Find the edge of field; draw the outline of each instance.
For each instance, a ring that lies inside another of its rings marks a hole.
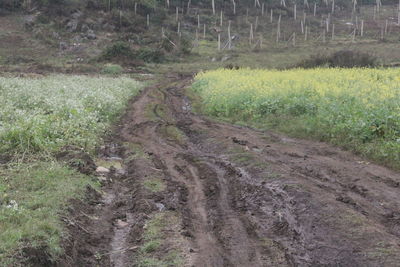
[[[60,151],[39,153],[9,153],[0,155],[0,266],[53,266],[63,253],[63,242],[69,239],[67,226],[76,223],[67,217],[75,201],[87,202],[94,201],[93,196],[101,193],[101,181],[95,176],[96,162],[96,151],[90,153],[79,147],[66,145]],[[96,133],[97,137],[96,143],[100,145],[107,136],[108,129],[102,133]],[[130,98],[135,97],[145,86],[148,82],[144,82],[132,91]],[[111,128],[118,120],[119,116],[123,115],[124,109],[113,117],[110,123]],[[126,109],[129,101],[125,102]]]
[[[203,100],[200,94],[194,91],[192,86],[189,86],[186,90],[186,94],[191,101],[194,113],[206,116],[210,119],[219,122],[229,123],[235,125],[248,127],[252,129],[263,130],[261,131],[267,130],[271,132],[281,133],[293,138],[297,138],[306,140],[324,142],[337,146],[345,150],[350,151],[359,156],[365,159],[366,164],[370,161],[377,164],[381,164],[394,170],[400,170],[400,162],[389,157],[385,157],[380,154],[375,153],[381,144],[378,142],[372,142],[365,144],[357,142],[349,142],[345,141],[345,136],[341,139],[330,140],[327,136],[324,128],[318,129],[311,131],[305,128],[304,120],[302,118],[294,117],[287,115],[277,115],[267,118],[254,118],[245,120],[240,117],[217,116],[207,113],[204,108],[203,104]]]

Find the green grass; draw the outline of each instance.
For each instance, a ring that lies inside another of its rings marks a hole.
[[[114,64],[107,64],[103,67],[102,72],[103,74],[114,75],[118,75],[122,73],[123,73],[124,69],[120,65]]]
[[[159,192],[164,190],[165,189],[165,185],[163,181],[159,178],[150,178],[148,179],[147,179],[143,182],[143,186],[147,189],[152,192]]]
[[[167,138],[171,140],[173,140],[179,143],[180,144],[184,144],[186,139],[186,137],[184,133],[175,126],[171,125],[170,125],[163,127],[164,133]]]
[[[169,228],[174,226],[179,223],[177,215],[172,212],[161,212],[156,214],[146,223],[145,230],[143,234],[144,242],[140,249],[140,251],[137,260],[137,266],[144,267],[158,267],[181,266],[183,265],[183,261],[180,252],[173,248],[166,247],[166,232],[170,232]]]
[[[63,250],[60,243],[66,234],[59,216],[64,215],[70,199],[82,197],[88,184],[96,188],[99,182],[93,182],[91,177],[79,173],[55,161],[53,157],[63,147],[70,146],[91,152],[102,142],[101,138],[124,109],[128,100],[139,91],[143,85],[127,77],[113,78],[56,75],[38,79],[8,78],[0,78],[0,153],[15,156],[13,160],[5,165],[0,165],[0,266],[29,266],[29,255],[24,254],[24,249],[34,249],[54,262]],[[81,159],[70,159],[77,162]]]
[[[160,241],[158,240],[150,240],[152,241],[148,241],[142,245],[141,250],[144,253],[151,253],[157,250],[160,246]]]
[[[110,125],[125,107],[128,100],[140,90],[141,84],[131,79],[125,77],[115,78],[100,78],[80,76],[69,76],[57,75],[39,79],[9,78],[0,78],[0,127],[0,153],[24,153],[53,152],[66,145],[75,145],[90,151],[98,144],[99,138],[108,129]]]
[[[149,160],[150,158],[150,157],[144,150],[141,144],[128,142],[125,142],[124,145],[125,149],[126,148],[128,155],[127,160],[128,162],[135,159],[142,159]]]
[[[162,120],[166,118],[165,108],[164,105],[160,104],[149,103],[145,108],[146,113],[146,116],[149,120],[156,121]]]
[[[60,244],[60,240],[65,233],[59,215],[63,213],[69,199],[74,198],[79,198],[83,196],[87,185],[97,187],[97,183],[92,182],[90,177],[80,174],[55,162],[51,161],[47,162],[24,163],[5,170],[0,168],[0,266],[14,266],[16,263],[14,256],[23,254],[23,248],[35,248],[50,256],[54,260],[62,251]],[[24,260],[30,260],[26,257]]]

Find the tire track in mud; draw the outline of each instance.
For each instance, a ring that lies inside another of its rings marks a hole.
[[[133,266],[140,266],[141,249],[146,239],[146,224],[160,212],[160,206],[179,217],[180,224],[163,237],[166,243],[163,248],[151,255],[160,259],[173,247],[183,255],[179,265],[189,266],[396,266],[400,261],[400,175],[383,167],[369,164],[349,153],[322,143],[291,139],[275,134],[213,121],[192,113],[190,103],[185,94],[185,87],[190,84],[190,77],[178,77],[166,78],[162,84],[149,87],[130,103],[128,110],[115,130],[110,142],[121,144],[139,144],[145,156],[141,158],[123,147],[118,155],[123,158],[127,171],[123,177],[115,177],[105,190],[115,195],[114,200],[91,213],[100,217],[110,213],[104,223],[97,225],[89,220],[82,222],[89,233],[100,231],[103,240],[97,244],[91,243],[85,253],[74,253],[76,262],[86,262],[88,266]],[[167,187],[159,193],[149,193],[142,184],[147,178],[157,176]],[[100,249],[105,258],[92,260]],[[77,241],[78,245],[86,242],[84,238]]]

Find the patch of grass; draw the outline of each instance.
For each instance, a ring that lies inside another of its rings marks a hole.
[[[141,257],[138,263],[138,267],[158,267],[167,266],[165,262],[156,258],[150,257]]]
[[[393,247],[393,245],[389,243],[383,241],[377,243],[374,249],[368,252],[367,253],[368,258],[374,259],[385,258],[389,256],[396,256],[397,254],[397,249]]]
[[[246,164],[246,165],[252,162],[253,158],[253,156],[249,154],[245,153],[239,153],[241,154],[236,154],[231,156],[231,159],[235,162],[239,164]]]
[[[256,156],[250,152],[241,147],[235,147],[229,150],[229,153],[230,151],[229,157],[232,161],[240,165],[245,165],[251,167],[262,169],[266,169],[268,164],[259,160],[258,160]]]
[[[143,182],[143,186],[147,189],[152,192],[159,192],[164,190],[165,189],[165,185],[163,181],[159,178],[152,178],[148,179]]]
[[[162,212],[155,214],[155,216],[148,221],[145,227],[145,232],[143,233],[143,237],[145,241],[143,245],[141,246],[137,264],[144,267],[157,267],[182,266],[183,261],[180,255],[180,252],[172,248],[168,253],[160,255],[156,252],[165,251],[165,232],[171,227],[179,223],[178,218],[175,213],[169,212]]]
[[[116,64],[106,64],[103,68],[101,72],[104,74],[111,75],[118,75],[123,73],[124,69],[120,65]]]
[[[54,260],[62,251],[60,244],[60,240],[63,234],[63,229],[62,224],[59,219],[59,215],[67,205],[69,199],[83,197],[87,184],[97,188],[97,183],[92,182],[90,177],[78,173],[55,162],[36,162],[34,163],[26,163],[7,169],[0,169],[0,266],[11,266],[16,263],[16,259],[12,257],[18,254],[23,255],[24,248],[34,248],[50,256],[50,260]],[[24,260],[29,260],[28,254]]]
[[[109,169],[109,168],[113,167],[117,169],[122,169],[123,167],[122,162],[119,160],[109,160],[99,159],[95,161],[95,162],[97,166],[101,166]]]
[[[142,145],[137,143],[126,142],[125,144],[124,142],[124,146],[129,154],[127,161],[130,161],[134,159],[148,159],[150,158],[148,154],[144,151]]]
[[[273,180],[278,179],[282,176],[280,174],[273,172],[268,172],[262,177],[266,180]]]
[[[153,103],[150,103],[145,107],[145,111],[146,117],[147,118],[153,121],[157,121],[165,117],[165,114],[164,107],[161,105]]]
[[[152,240],[157,239],[162,237],[162,230],[167,224],[166,218],[166,214],[164,213],[158,213],[151,219],[147,222],[146,226],[146,230],[143,236],[145,240]]]
[[[161,243],[160,240],[152,240],[145,242],[141,247],[141,251],[144,253],[151,253],[155,251],[159,248]]]
[[[181,144],[185,143],[186,137],[183,132],[179,130],[176,126],[171,125],[167,125],[169,126],[164,127],[166,137],[170,139],[176,141],[180,144]]]

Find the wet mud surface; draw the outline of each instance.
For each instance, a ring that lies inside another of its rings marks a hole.
[[[119,168],[112,167],[102,180],[104,194],[88,189],[87,199],[76,202],[65,220],[70,234],[65,243],[66,254],[58,265],[65,266],[400,266],[400,174],[386,168],[369,163],[347,152],[326,144],[289,138],[273,133],[213,121],[192,112],[190,102],[184,91],[191,81],[190,77],[166,77],[163,83],[146,88],[139,96],[132,100],[126,113],[116,126],[107,146],[100,150],[101,156],[121,159]]]

